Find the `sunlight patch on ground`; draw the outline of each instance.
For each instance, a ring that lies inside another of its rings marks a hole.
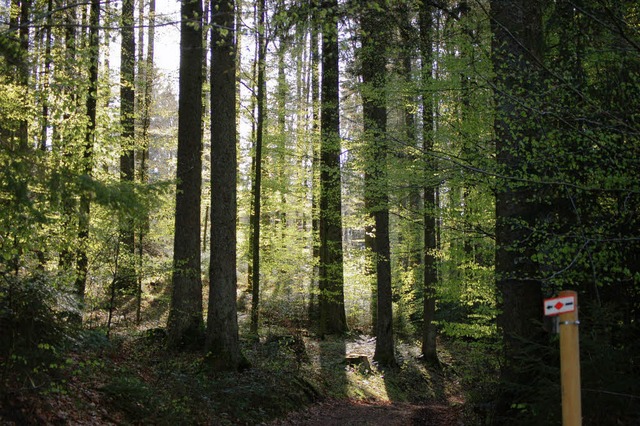
[[[390,398],[387,392],[384,380],[384,375],[378,372],[362,373],[356,368],[348,366],[346,372],[347,380],[349,384],[347,391],[347,396],[354,399],[372,401],[390,401]]]

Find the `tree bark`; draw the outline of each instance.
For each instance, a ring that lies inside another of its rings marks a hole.
[[[155,17],[156,0],[149,0],[147,43],[146,61],[142,57],[142,47],[140,50],[140,64],[139,69],[142,71],[139,76],[142,88],[142,93],[140,105],[141,144],[138,148],[137,154],[139,161],[138,179],[141,184],[148,184],[148,170],[149,148],[150,140],[149,135],[151,106],[154,77]],[[146,211],[144,217],[141,218],[138,227],[138,240],[137,245],[138,267],[139,273],[137,278],[138,282],[137,292],[136,321],[139,325],[141,318],[142,284],[142,274],[144,247],[145,239],[149,231],[149,212]],[[140,6],[141,22],[144,7]],[[142,34],[142,27],[139,32]],[[141,5],[145,4],[141,0]]]
[[[76,43],[77,7],[69,7],[65,12],[64,20],[65,28],[64,36],[65,56],[64,54],[65,66],[61,69],[54,69],[54,73],[61,73],[71,80],[78,75],[74,67],[76,60]],[[62,182],[58,191],[62,204],[62,212],[64,219],[62,225],[64,229],[68,230],[69,235],[77,234],[79,230],[72,225],[78,215],[76,199],[70,195],[68,183]],[[64,132],[54,125],[51,144],[51,150],[62,152],[62,167],[70,167],[71,154],[67,134],[60,135]],[[72,246],[76,251],[80,251],[80,241],[71,241],[70,237],[66,244],[60,251],[58,265],[60,269],[69,270],[73,269],[77,253],[73,253]],[[73,105],[80,107],[80,100],[84,99],[86,105],[87,100],[80,96],[68,86],[63,89],[64,97],[68,96]],[[86,96],[90,96],[92,87],[91,76],[89,74],[89,89]],[[91,69],[93,58],[89,52],[88,71]],[[89,36],[87,46],[90,53],[93,48]],[[87,129],[85,128],[83,134],[77,136],[78,139],[86,138]],[[65,113],[62,118],[67,121],[71,114]],[[84,113],[90,117],[88,110]],[[80,277],[76,275],[76,280]],[[81,193],[80,198],[84,197]]]
[[[422,355],[427,362],[438,364],[435,320],[437,272],[436,263],[437,237],[436,211],[437,207],[436,187],[433,183],[434,176],[437,171],[437,165],[432,156],[434,145],[434,107],[431,92],[431,86],[433,82],[433,51],[432,40],[433,26],[432,7],[426,1],[420,4],[419,16],[421,60],[422,64],[423,128],[423,148],[425,159],[425,185],[423,189],[424,207],[423,221],[424,231],[424,274],[423,278],[424,287],[422,347]]]
[[[536,173],[532,161],[537,141],[540,137],[536,122],[528,117],[530,102],[535,102],[535,87],[539,72],[536,65],[542,50],[542,14],[538,2],[517,1],[495,1],[491,1],[493,41],[492,54],[495,76],[494,92],[496,115],[494,124],[496,143],[497,166],[501,175],[529,178]],[[536,323],[542,322],[542,296],[537,263],[532,259],[535,252],[533,231],[538,207],[535,202],[536,189],[529,183],[506,179],[499,183],[496,192],[496,282],[500,298],[498,324],[503,334],[505,349],[505,362],[502,372],[502,381],[527,385],[532,378],[517,360],[526,343],[538,340],[542,331]],[[513,395],[508,394],[503,397],[506,409],[510,406]],[[519,98],[526,93],[527,99]]]
[[[321,6],[325,14],[322,37],[321,128],[320,169],[320,221],[319,225],[320,243],[320,264],[319,277],[320,299],[320,334],[341,334],[347,331],[346,316],[344,302],[343,252],[342,241],[341,186],[340,153],[339,90],[339,78],[338,9],[338,0],[323,0]]]
[[[121,15],[121,59],[120,82],[120,114],[121,136],[120,175],[121,183],[132,183],[134,179],[135,166],[133,149],[135,133],[134,111],[135,99],[135,51],[134,18],[134,0],[123,0]],[[119,244],[122,246],[120,252],[121,257],[117,283],[120,288],[132,290],[136,286],[134,262],[135,246],[133,218],[121,213],[120,218],[120,229]]]
[[[311,280],[311,293],[309,307],[309,319],[314,322],[319,321],[319,305],[318,301],[319,285],[319,272],[320,252],[319,229],[319,186],[320,178],[319,174],[320,164],[320,153],[318,141],[319,125],[320,79],[319,65],[320,65],[319,39],[318,35],[319,31],[319,25],[317,19],[317,0],[312,0],[312,6],[310,14],[310,26],[311,92],[312,126],[311,124],[312,164],[312,192],[311,196],[312,224],[312,250],[313,272]]]
[[[260,0],[258,10],[258,37],[257,46],[258,50],[257,65],[257,92],[256,101],[257,105],[256,130],[256,139],[254,157],[254,177],[252,188],[253,206],[250,223],[252,227],[251,232],[251,268],[250,285],[252,294],[251,317],[251,323],[250,328],[252,333],[257,333],[259,324],[260,280],[260,248],[261,214],[262,160],[262,154],[265,116],[264,107],[266,102],[265,87],[266,50],[265,35],[265,0]]]
[[[206,344],[205,348],[210,366],[215,370],[238,370],[247,363],[241,353],[239,343],[236,298],[237,279],[236,274],[236,214],[237,198],[236,183],[237,169],[236,146],[236,73],[234,29],[234,1],[217,0],[212,4],[214,10],[211,49],[211,186],[211,243],[210,266],[210,286]]]
[[[202,137],[201,127],[202,113],[202,4],[200,0],[183,0],[181,6],[181,27],[178,129],[177,175],[173,269],[171,306],[167,325],[168,343],[170,347],[197,346],[204,338],[203,310],[202,303],[200,213],[201,209]]]
[[[362,13],[361,22],[362,46],[361,50],[362,62],[364,135],[367,141],[365,167],[365,204],[368,208],[367,213],[372,216],[375,224],[375,230],[368,229],[369,238],[373,238],[373,256],[376,267],[376,299],[377,313],[375,319],[376,342],[374,360],[385,366],[395,365],[393,330],[392,299],[389,224],[389,201],[387,175],[387,157],[388,145],[386,132],[387,124],[387,114],[385,90],[386,78],[386,45],[389,33],[386,29],[386,13],[383,0],[377,5],[369,5]]]

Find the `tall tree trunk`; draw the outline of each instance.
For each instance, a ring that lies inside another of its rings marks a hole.
[[[241,353],[239,343],[236,298],[237,279],[236,274],[236,232],[237,198],[236,180],[237,172],[236,141],[236,55],[234,17],[234,0],[215,0],[211,7],[217,11],[212,16],[211,69],[211,224],[210,285],[206,346],[207,359],[214,370],[237,370],[245,365],[246,361]]]
[[[460,49],[460,56],[465,65],[460,73],[460,126],[461,130],[459,134],[461,145],[461,157],[466,159],[475,154],[473,149],[477,144],[478,138],[468,132],[470,119],[473,113],[471,109],[471,82],[472,74],[475,64],[473,45],[474,34],[469,15],[470,7],[468,0],[462,0],[459,5],[462,34],[464,41]],[[464,231],[463,240],[463,249],[464,257],[463,262],[462,279],[465,287],[473,278],[471,264],[475,262],[473,236],[474,232],[470,218],[473,216],[471,193],[472,184],[469,182],[467,170],[463,167],[460,171],[461,179],[460,197],[461,215],[464,221],[462,225]]]
[[[150,140],[149,135],[153,83],[154,81],[155,13],[156,0],[149,0],[147,43],[146,59],[144,62],[144,72],[143,93],[141,101],[141,132],[142,144],[138,152],[140,165],[139,163],[138,179],[141,184],[146,184],[148,180],[148,166]],[[141,317],[142,281],[143,254],[144,252],[144,240],[149,231],[149,215],[148,211],[140,221],[138,229],[138,241],[137,245],[138,253],[138,273],[137,304],[136,320],[139,324]]]
[[[252,91],[252,95],[250,98],[250,104],[248,109],[251,113],[251,140],[253,144],[250,171],[249,175],[251,179],[250,207],[248,237],[249,240],[247,254],[247,285],[246,292],[249,296],[253,294],[253,234],[255,227],[254,221],[256,220],[254,202],[255,204],[255,185],[256,155],[257,127],[257,98],[258,58],[260,49],[259,36],[259,27],[256,26],[256,37],[254,37],[254,45],[253,58],[251,66],[251,81],[255,84]],[[253,18],[254,22],[258,22],[259,18],[258,6],[260,2],[253,4]]]
[[[322,0],[321,6],[325,14],[322,37],[322,44],[321,125],[320,172],[320,221],[319,225],[320,243],[320,272],[319,277],[320,299],[320,334],[340,334],[347,331],[346,316],[344,302],[344,287],[342,233],[340,149],[341,147],[339,112],[339,52],[338,29],[338,0]]]
[[[77,213],[76,208],[76,200],[69,194],[67,182],[62,182],[59,191],[63,214],[63,227],[69,236],[68,240],[60,251],[59,260],[59,269],[72,271],[76,254],[70,249],[75,246],[78,250],[78,242],[71,242],[73,233],[77,233],[78,229],[71,226]],[[57,73],[61,72],[66,78],[73,79],[77,74],[74,66],[76,58],[77,7],[69,7],[65,12],[64,22],[66,26],[64,34],[65,54],[65,67],[61,70],[53,70]],[[54,127],[52,138],[52,149],[62,152],[61,168],[67,168],[71,166],[71,159],[70,144],[66,143],[68,139],[68,131],[63,137],[61,131]],[[65,87],[63,96],[69,99],[72,105],[79,107],[81,97],[70,87]],[[91,51],[94,47],[89,47],[89,72],[92,60]],[[70,117],[70,113],[65,113],[62,118],[67,121]],[[87,97],[91,92],[91,75],[89,75],[89,91]],[[86,143],[86,128],[85,134],[76,137],[84,137]],[[92,46],[90,38],[88,45]],[[90,117],[87,110],[87,117]]]
[[[436,298],[435,287],[437,283],[436,254],[437,247],[436,240],[436,213],[437,209],[436,188],[433,181],[437,166],[432,156],[434,145],[434,109],[432,97],[430,93],[433,79],[433,54],[432,39],[433,27],[432,6],[423,1],[420,6],[419,15],[421,60],[422,64],[423,106],[423,147],[425,159],[424,213],[423,217],[424,229],[424,290],[422,354],[426,361],[438,364],[436,340],[435,316]]]
[[[277,95],[277,121],[278,125],[277,130],[278,137],[277,152],[277,161],[279,168],[277,178],[277,186],[280,193],[280,202],[277,208],[276,217],[279,222],[279,238],[283,238],[286,225],[286,195],[289,183],[288,179],[287,154],[286,156],[288,133],[286,127],[286,120],[289,88],[285,71],[285,56],[291,41],[287,26],[285,25],[278,37],[278,52],[277,50],[278,62]]]
[[[536,61],[540,59],[542,48],[542,14],[538,2],[518,1],[495,1],[491,2],[493,42],[492,54],[495,76],[495,100],[496,116],[494,126],[495,131],[497,164],[500,175],[526,179],[534,173],[532,161],[536,141],[540,136],[535,121],[530,119],[527,105],[535,101],[535,86],[538,76]],[[535,189],[531,184],[513,180],[500,181],[496,190],[496,278],[501,310],[497,323],[503,334],[505,347],[505,364],[502,371],[502,379],[510,383],[527,384],[533,379],[517,361],[526,341],[539,340],[542,329],[535,324],[542,321],[542,312],[540,308],[542,301],[541,284],[538,278],[538,264],[532,259],[535,252],[533,229],[537,210]],[[503,397],[505,410],[511,406],[513,395],[508,394]],[[526,101],[517,97],[527,92]]]
[[[134,109],[135,99],[135,47],[134,20],[134,0],[123,0],[121,15],[121,58],[120,81],[120,114],[121,136],[120,178],[123,183],[133,183],[135,167],[133,148],[135,133]],[[126,215],[120,214],[120,230],[119,243],[122,247],[120,251],[120,267],[118,273],[117,285],[122,288],[133,289],[136,283],[133,263],[135,242],[134,237],[133,218]]]
[[[260,248],[261,208],[262,156],[264,125],[265,87],[266,47],[264,29],[266,11],[265,0],[260,0],[258,8],[258,36],[257,47],[258,51],[257,64],[257,94],[256,98],[257,108],[254,161],[254,170],[252,190],[252,209],[250,221],[252,227],[251,234],[251,274],[250,278],[252,295],[251,318],[251,333],[258,333],[259,317],[260,285]]]
[[[91,178],[93,171],[93,151],[97,120],[98,72],[99,64],[99,50],[100,42],[99,35],[100,13],[100,0],[92,0],[90,9],[89,26],[89,85],[86,100],[87,127],[85,134],[85,142],[83,152],[81,174]],[[76,273],[75,290],[82,309],[84,303],[84,298],[88,268],[88,256],[87,252],[88,246],[90,212],[91,200],[90,194],[85,191],[80,194],[78,228],[78,251],[76,257]]]
[[[362,92],[363,104],[364,134],[367,141],[365,167],[365,203],[368,207],[367,213],[373,217],[375,225],[375,232],[373,236],[374,260],[376,267],[377,311],[375,327],[376,333],[376,342],[374,360],[385,366],[395,365],[393,332],[392,298],[389,225],[389,201],[387,175],[387,157],[388,145],[386,132],[387,124],[387,114],[385,90],[386,78],[386,45],[389,33],[386,29],[387,14],[384,7],[385,1],[381,0],[378,4],[371,4],[363,11],[361,20],[362,46],[362,76],[364,88]]]
[[[312,6],[310,14],[310,41],[311,71],[311,95],[312,123],[311,127],[312,159],[312,202],[312,251],[313,273],[311,280],[311,285],[309,311],[309,319],[313,321],[319,321],[318,290],[319,267],[320,257],[319,226],[319,185],[320,153],[318,144],[319,118],[320,86],[320,77],[319,66],[320,62],[319,41],[319,25],[316,18],[317,12],[317,0],[312,0]]]
[[[413,85],[413,64],[418,33],[413,23],[414,11],[411,2],[399,2],[397,9],[399,24],[401,48],[399,54],[399,73],[409,88]],[[422,259],[421,251],[422,245],[422,237],[419,231],[414,232],[413,220],[410,220],[408,232],[400,233],[400,237],[404,242],[406,254],[402,255],[399,261],[407,271],[411,271],[416,279],[416,283],[420,281],[418,274],[421,270],[420,266]],[[402,121],[403,139],[406,146],[420,149],[417,138],[417,120],[415,104],[417,95],[410,90],[402,98]],[[422,194],[419,185],[411,185],[408,192],[400,202],[402,206],[409,214],[420,211]],[[412,162],[416,161],[415,155],[411,151],[408,155],[400,151],[400,156]],[[418,293],[423,293],[421,288]]]
[[[201,270],[201,232],[202,140],[201,124],[202,114],[202,4],[200,0],[183,0],[181,6],[181,21],[178,136],[176,206],[171,306],[167,326],[168,342],[171,347],[196,346],[204,337]]]

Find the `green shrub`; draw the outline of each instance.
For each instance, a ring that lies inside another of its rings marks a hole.
[[[7,275],[0,278],[0,361],[3,365],[2,374],[17,376],[26,374],[43,373],[47,370],[49,365],[55,364],[63,347],[74,330],[72,318],[78,313],[73,310],[73,301],[69,294],[59,289],[54,278],[44,273],[40,273],[26,277]]]

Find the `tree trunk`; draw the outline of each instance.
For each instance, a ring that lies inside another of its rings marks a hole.
[[[90,178],[93,171],[93,151],[97,119],[98,74],[99,62],[99,49],[100,43],[99,34],[100,12],[100,0],[92,0],[90,9],[89,26],[89,84],[86,102],[87,125],[82,160],[81,173]],[[91,198],[89,193],[85,191],[80,194],[78,228],[78,251],[76,257],[76,274],[75,289],[81,309],[83,308],[88,266],[88,257],[87,252],[88,244]]]
[[[412,4],[408,2],[399,2],[397,9],[398,16],[401,48],[399,54],[399,73],[409,88],[413,86],[413,64],[418,33],[413,25],[414,12]],[[398,260],[405,270],[412,273],[416,283],[420,282],[419,274],[421,270],[420,265],[422,261],[422,236],[419,231],[415,233],[413,223],[420,220],[411,218],[406,232],[400,232],[400,238],[406,254],[402,254]],[[403,142],[408,147],[415,147],[418,151],[420,148],[417,139],[417,123],[416,94],[412,89],[402,97],[402,126]],[[420,211],[422,195],[419,185],[411,185],[408,191],[399,202],[408,213]],[[416,161],[416,155],[410,152],[406,154],[401,150],[396,155],[412,163]],[[403,301],[401,296],[400,301],[400,309],[405,309]],[[422,289],[418,290],[417,294],[422,294]]]
[[[386,13],[382,4],[369,6],[363,11],[361,20],[362,46],[361,50],[362,60],[362,77],[364,88],[362,92],[363,103],[364,135],[367,141],[365,167],[365,204],[368,208],[367,213],[372,216],[375,224],[375,233],[371,236],[372,230],[368,229],[369,238],[373,238],[373,255],[376,268],[377,311],[375,324],[376,342],[374,360],[385,366],[395,365],[393,333],[392,297],[389,228],[389,201],[387,175],[387,155],[388,147],[386,131],[387,125],[387,114],[385,90],[386,78],[386,45],[389,34],[386,30]]]
[[[202,110],[202,4],[200,0],[183,0],[181,6],[180,74],[179,79],[177,177],[173,266],[171,306],[167,326],[168,342],[170,347],[194,347],[202,342],[204,335],[201,269],[201,245],[200,228],[202,172],[202,134],[201,130]]]
[[[140,65],[138,69],[142,71],[139,76],[142,88],[142,93],[140,105],[141,143],[137,152],[139,159],[138,181],[142,184],[147,184],[148,178],[148,173],[150,113],[152,98],[152,90],[154,79],[154,65],[155,11],[155,0],[149,0],[147,43],[146,61],[142,57],[142,48],[140,48]],[[149,215],[147,210],[144,216],[140,219],[138,229],[137,255],[138,257],[138,286],[137,288],[136,321],[139,325],[141,319],[142,277],[144,246],[145,239],[149,231]],[[144,7],[140,6],[141,21],[143,22],[142,16]],[[141,5],[145,4],[141,0]],[[140,32],[142,35],[142,26]]]
[[[436,254],[437,246],[436,235],[437,231],[436,216],[437,207],[436,188],[433,181],[438,166],[431,155],[434,147],[434,119],[433,102],[430,92],[433,80],[433,53],[432,40],[433,26],[432,7],[425,2],[420,5],[419,15],[423,95],[423,149],[425,157],[425,185],[423,189],[424,205],[423,223],[424,227],[424,291],[422,351],[422,355],[427,362],[438,364],[436,337],[435,316],[436,298],[435,287],[437,283]]]
[[[135,51],[134,18],[134,0],[123,0],[121,16],[121,59],[120,82],[120,115],[121,135],[120,178],[123,183],[133,183],[135,167],[133,146],[135,136],[134,132],[135,76]],[[118,274],[117,283],[120,288],[131,290],[136,284],[133,260],[135,255],[134,246],[135,242],[134,237],[133,218],[120,214],[120,232],[119,243],[122,247],[120,251],[121,256]]]
[[[525,179],[534,173],[532,161],[536,141],[540,136],[535,121],[528,118],[527,104],[535,101],[538,72],[535,64],[541,55],[542,24],[540,4],[521,0],[517,2],[507,1],[491,1],[493,39],[492,54],[495,76],[495,100],[496,116],[494,125],[496,142],[497,165],[500,174]],[[538,340],[542,331],[536,323],[542,322],[542,304],[541,284],[538,278],[538,265],[532,258],[535,253],[533,230],[538,207],[535,202],[535,188],[529,183],[513,180],[506,180],[498,183],[496,198],[496,279],[500,300],[501,313],[498,318],[498,324],[503,334],[505,349],[505,364],[502,371],[502,381],[526,385],[532,380],[531,374],[517,360],[526,343]],[[504,395],[504,407],[510,407],[514,395]],[[527,93],[528,100],[517,99],[523,93]]]
[[[320,251],[319,232],[319,186],[320,178],[319,174],[320,164],[320,154],[318,140],[319,122],[320,82],[320,74],[319,70],[320,56],[318,41],[319,26],[316,18],[317,10],[316,0],[313,0],[312,5],[310,20],[311,92],[312,125],[311,129],[312,159],[312,190],[311,199],[312,219],[312,251],[313,273],[311,280],[311,292],[309,307],[309,320],[317,322],[319,319],[319,311],[318,296]]]
[[[265,0],[260,0],[258,10],[258,37],[257,46],[258,50],[257,65],[257,95],[256,140],[254,156],[254,172],[252,189],[253,203],[253,209],[251,213],[250,223],[252,227],[251,234],[251,274],[250,278],[252,295],[251,318],[251,333],[257,333],[259,324],[260,280],[260,249],[261,207],[262,155],[265,113],[264,108],[266,102],[265,89],[265,69],[266,49],[264,24],[266,11],[265,6]]]
[[[217,11],[212,18],[213,24],[211,48],[211,185],[211,228],[210,287],[206,347],[207,356],[210,366],[215,370],[238,370],[246,363],[240,351],[238,331],[236,296],[237,281],[236,272],[236,214],[237,199],[236,182],[237,168],[236,145],[236,71],[234,33],[234,1],[216,0],[211,7]]]
[[[78,75],[74,67],[76,60],[76,39],[77,11],[76,7],[69,7],[65,12],[64,22],[66,26],[64,36],[65,56],[64,54],[65,66],[61,69],[54,69],[55,73],[61,72],[67,78],[72,79]],[[62,204],[63,228],[67,231],[69,236],[78,233],[79,229],[72,226],[77,215],[75,198],[70,195],[67,182],[62,182],[58,191]],[[72,155],[67,141],[72,138],[67,137],[68,133],[61,135],[61,131],[54,125],[51,144],[51,149],[62,152],[61,167],[70,167]],[[59,269],[72,270],[75,262],[77,253],[73,253],[72,247],[80,251],[81,241],[71,241],[70,237],[60,251],[58,265]],[[69,98],[74,106],[80,107],[80,97],[70,86],[64,89],[64,96]],[[92,88],[91,75],[89,75],[89,89],[86,96],[90,96]],[[89,74],[90,74],[93,58],[89,52]],[[87,128],[83,134],[76,136],[77,139],[86,138]],[[65,113],[62,118],[67,121],[70,117],[69,113]],[[90,53],[93,48],[89,37],[88,48]],[[86,115],[89,119],[89,112],[85,111]],[[76,280],[80,277],[76,274]],[[80,199],[85,195],[81,194]]]
[[[286,227],[287,216],[286,213],[286,193],[288,192],[289,180],[287,162],[287,144],[288,134],[286,126],[286,121],[289,85],[287,83],[287,78],[285,72],[285,55],[291,43],[291,38],[288,32],[287,24],[280,29],[280,34],[278,34],[278,49],[277,53],[278,61],[277,94],[277,129],[278,139],[276,160],[279,168],[276,179],[278,191],[280,192],[280,202],[277,207],[276,218],[279,223],[279,236],[282,241]]]
[[[347,331],[346,316],[344,302],[343,252],[342,243],[341,186],[340,153],[341,147],[339,113],[339,77],[338,10],[338,0],[323,0],[321,6],[325,13],[325,19],[323,27],[322,40],[321,126],[320,173],[320,221],[319,225],[320,243],[320,267],[319,276],[320,298],[320,334],[341,334]]]

